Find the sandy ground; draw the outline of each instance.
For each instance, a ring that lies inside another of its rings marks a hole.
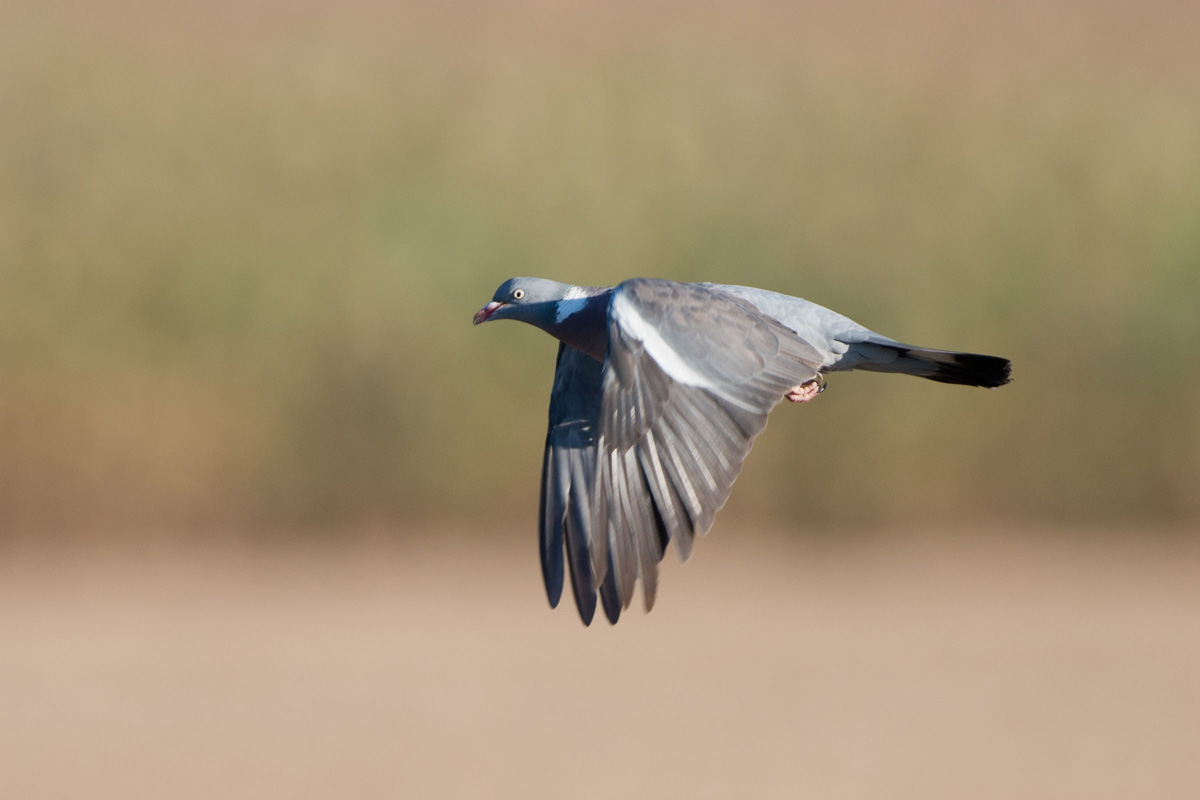
[[[688,566],[668,565],[655,612],[583,629],[570,608],[546,609],[531,543],[506,535],[483,549],[447,532],[441,545],[278,548],[254,552],[214,549],[164,554],[3,554],[0,572],[0,795],[15,798],[456,797],[1173,798],[1200,797],[1200,548],[1182,538],[1158,537],[1136,543],[1109,534],[1044,544],[1034,534],[862,537],[803,543],[724,531],[703,541]]]

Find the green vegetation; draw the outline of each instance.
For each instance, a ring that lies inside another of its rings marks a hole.
[[[809,297],[903,341],[1002,354],[1015,360],[1015,384],[994,394],[876,375],[835,376],[820,402],[778,411],[735,490],[729,515],[807,523],[949,520],[1200,521],[1200,60],[1194,43],[1200,12],[1172,4],[1020,2],[997,8],[955,4],[690,4],[654,9],[628,2],[572,10],[555,4],[258,3],[15,3],[0,10],[0,529],[6,537],[92,531],[268,530],[282,525],[387,524],[428,518],[533,520],[554,342],[517,324],[472,329],[468,320],[503,278],[526,273],[597,284],[637,275],[749,283]]]

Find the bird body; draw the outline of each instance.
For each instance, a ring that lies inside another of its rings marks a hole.
[[[750,287],[637,278],[612,287],[580,287],[539,278],[512,278],[501,285],[473,322],[517,318],[560,339],[543,464],[539,525],[543,574],[551,606],[557,606],[569,570],[576,604],[585,624],[591,623],[598,598],[609,621],[615,624],[640,578],[647,612],[653,606],[657,585],[657,566],[671,541],[682,559],[688,559],[695,539],[709,530],[770,410],[784,399],[807,401],[823,390],[825,372],[860,369],[916,375],[938,381],[995,388],[1009,381],[1010,363],[1003,358],[910,346],[875,333],[844,316],[803,299]]]

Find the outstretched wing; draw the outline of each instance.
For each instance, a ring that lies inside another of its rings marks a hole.
[[[599,408],[587,408],[597,415],[588,427],[596,457],[591,476],[581,464],[580,473],[592,486],[589,523],[584,527],[591,558],[591,584],[582,587],[585,594],[598,580],[607,617],[613,622],[630,603],[635,583],[640,577],[647,611],[654,602],[658,566],[667,542],[674,541],[682,559],[689,558],[695,536],[706,533],[726,499],[756,436],[764,429],[768,413],[793,386],[816,377],[823,356],[793,332],[761,314],[744,301],[709,287],[637,278],[615,288],[608,311],[608,351],[601,378]],[[594,599],[579,606],[586,622],[594,610]]]
[[[590,558],[591,522],[591,498],[596,460],[595,438],[601,407],[602,364],[566,344],[560,344],[550,402],[548,429],[543,462],[539,511],[540,550],[543,575],[550,605],[555,608],[560,600],[564,581],[564,542],[577,606],[586,625],[591,622],[596,606],[596,588]]]

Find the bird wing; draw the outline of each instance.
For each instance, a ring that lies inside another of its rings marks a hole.
[[[560,344],[549,408],[549,424],[544,453],[539,510],[540,552],[544,580],[551,607],[556,607],[561,597],[564,580],[564,542],[568,553],[566,568],[570,570],[576,603],[585,624],[590,623],[596,607],[596,590],[590,556],[591,524],[591,498],[596,462],[595,436],[601,409],[602,364],[593,358],[565,344]]]
[[[641,578],[647,610],[654,602],[658,566],[668,541],[674,541],[683,560],[690,556],[695,536],[706,533],[727,497],[755,438],[765,427],[767,415],[791,387],[817,377],[823,357],[814,347],[743,300],[706,286],[636,278],[615,288],[608,310],[607,355],[600,378],[599,407],[588,405],[588,429],[595,458],[591,473],[581,464],[578,473],[591,485],[590,518],[577,526],[590,542],[591,572],[583,587],[576,586],[576,600],[597,586],[609,621],[615,622],[621,610],[629,606],[637,578]],[[574,580],[582,572],[567,528]],[[586,622],[596,605],[593,596],[590,606],[579,605]],[[585,505],[572,491],[570,504]]]

